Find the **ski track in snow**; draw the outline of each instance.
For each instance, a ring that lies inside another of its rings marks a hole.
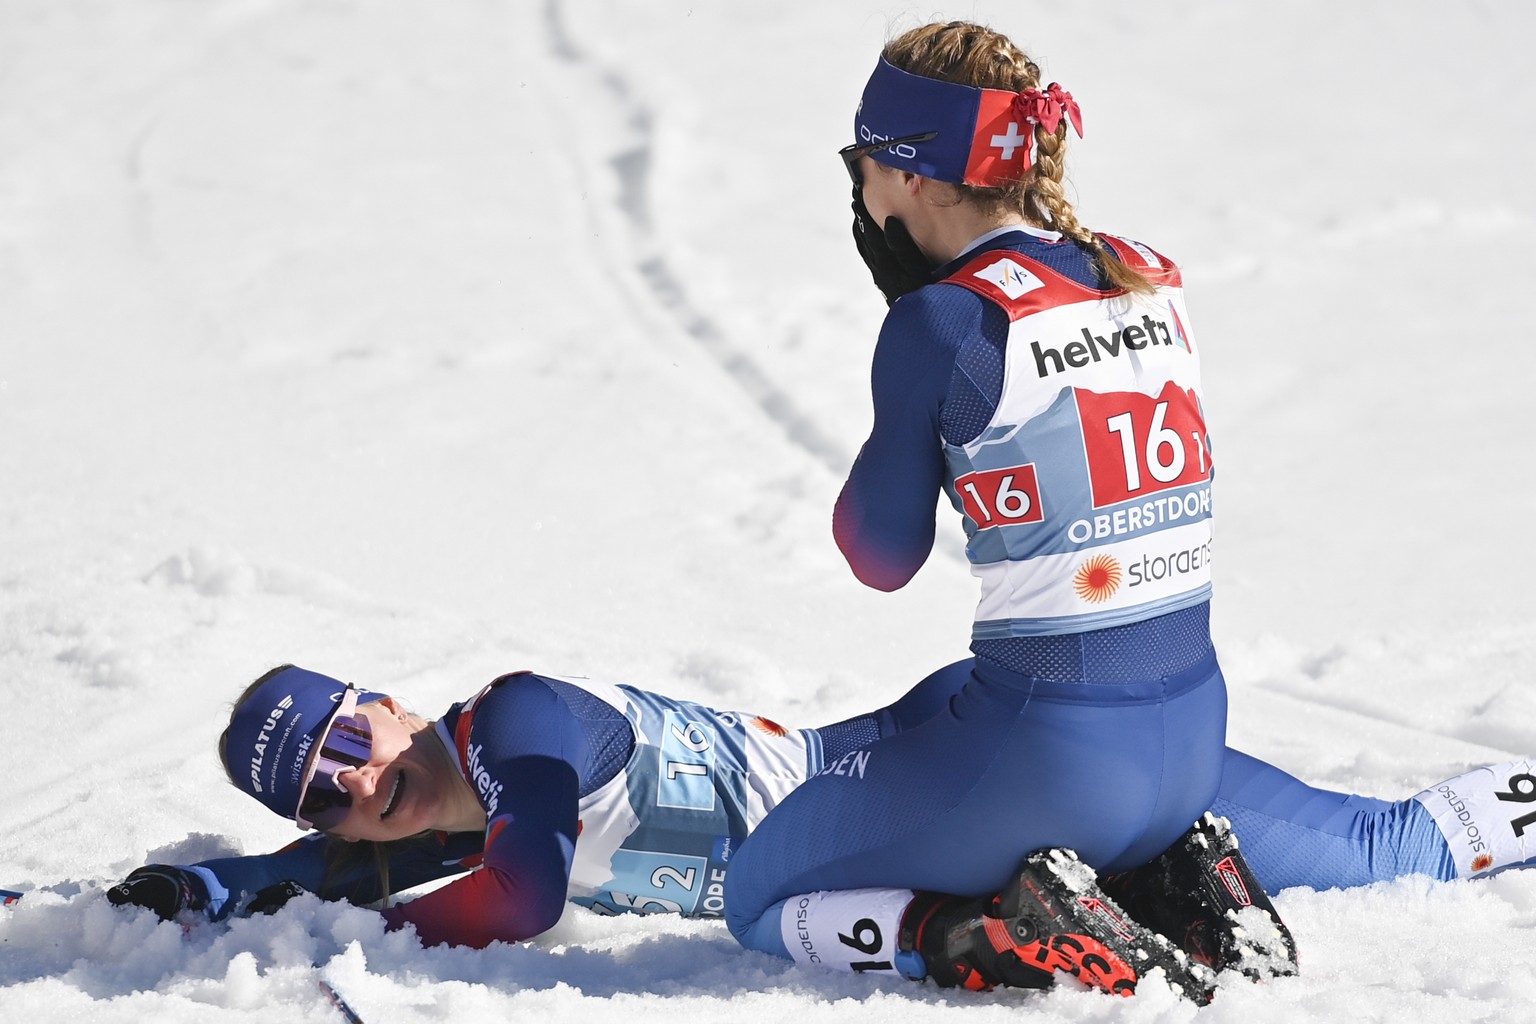
[[[545,0],[543,21],[549,52],[574,73],[593,83],[629,134],[624,147],[588,164],[606,163],[618,180],[619,194],[613,208],[622,216],[613,233],[625,238],[642,294],[636,297],[662,311],[670,322],[701,349],[786,438],[835,476],[846,472],[852,457],[847,449],[827,436],[813,418],[800,409],[788,391],[778,385],[721,327],[694,302],[666,255],[666,245],[659,245],[647,198],[654,140],[652,113],[643,105],[619,68],[604,67],[574,42],[564,27],[562,0]],[[592,215],[602,217],[609,211],[595,206]]]

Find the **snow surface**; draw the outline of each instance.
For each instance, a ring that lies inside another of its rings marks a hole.
[[[940,548],[912,586],[884,595],[856,584],[830,541],[830,505],[868,424],[867,357],[884,308],[849,243],[846,184],[834,154],[882,40],[933,15],[980,18],[1012,34],[1082,101],[1088,140],[1074,145],[1073,178],[1084,222],[1153,243],[1185,266],[1221,466],[1217,638],[1231,687],[1233,744],[1329,786],[1400,798],[1472,764],[1536,754],[1536,677],[1528,287],[1536,6],[1505,2],[964,2],[945,9],[861,0],[524,0],[409,3],[399,0],[2,0],[0,35],[0,691],[11,714],[0,752],[0,886],[28,893],[0,922],[0,1004],[7,1021],[340,1021],[316,987],[324,975],[366,1020],[885,1021],[1515,1021],[1536,1019],[1536,872],[1447,885],[1414,877],[1347,892],[1286,891],[1278,900],[1302,947],[1304,976],[1257,987],[1234,980],[1202,1011],[1151,983],[1131,1002],[1074,989],[977,995],[814,971],[738,950],[719,922],[600,918],[575,910],[539,941],[484,950],[421,950],[364,910],[307,901],[275,918],[183,930],[107,906],[99,891],[140,863],[273,848],[297,833],[222,782],[213,747],[234,694],[269,665],[289,660],[404,695],[428,715],[515,667],[589,674],[811,725],[884,703],[934,667],[962,656],[975,590],[946,507]]]

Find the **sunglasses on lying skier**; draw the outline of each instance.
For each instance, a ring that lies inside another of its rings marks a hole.
[[[352,805],[352,796],[337,782],[340,772],[365,766],[370,759],[373,740],[371,727],[366,717],[357,714],[358,691],[349,685],[337,710],[319,741],[319,747],[310,764],[301,787],[295,819],[299,827],[326,830],[334,828],[345,818]]]

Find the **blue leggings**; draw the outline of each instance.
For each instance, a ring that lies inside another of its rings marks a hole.
[[[1263,887],[1270,893],[1298,885],[1315,889],[1345,888],[1417,873],[1445,881],[1458,877],[1452,854],[1431,814],[1414,798],[1393,802],[1311,787],[1280,769],[1228,747],[1225,753],[1220,790],[1211,810],[1230,819],[1246,859]]]
[[[1317,889],[1350,887],[1417,873],[1446,881],[1458,877],[1450,852],[1431,815],[1413,798],[1393,802],[1312,787],[1276,767],[1226,747],[1221,752],[1219,789],[1208,807],[1231,820],[1248,862],[1264,888],[1273,893],[1296,885]],[[1002,882],[961,889],[932,880],[896,881],[887,873],[875,881],[862,880],[856,853],[830,863],[840,884],[820,884],[814,870],[801,868],[812,851],[795,849],[793,831],[778,833],[798,857],[757,847],[749,860],[745,845],[733,862],[728,882],[731,900],[754,899],[750,906],[728,901],[728,919],[737,938],[748,947],[785,957],[778,919],[779,902],[788,896],[819,889],[884,886],[978,893],[997,888]],[[897,702],[879,711],[819,729],[830,765],[864,744],[916,730],[943,713],[971,678],[971,661],[948,666],[927,677]],[[1097,818],[1105,807],[1082,788],[1083,775],[1072,775],[1068,813]],[[775,836],[766,828],[772,824],[820,835],[802,803],[794,820],[781,818],[777,809],[754,835]],[[1019,800],[1032,800],[1042,777],[1028,766],[1015,773]],[[939,835],[937,861],[947,865],[971,840],[956,833],[950,841]],[[1004,861],[1036,847],[999,848],[990,834],[984,840]],[[983,832],[996,827],[1011,803],[1006,802],[983,821]],[[801,869],[775,888],[768,871]],[[907,796],[898,790],[887,797],[900,815]],[[914,872],[933,868],[922,855]],[[1114,868],[1132,862],[1123,855],[1114,859]],[[837,839],[837,818],[827,823]],[[859,793],[850,798],[859,811]],[[1142,857],[1144,846],[1131,856]]]
[[[1226,705],[1225,685],[1213,653],[1190,668],[1156,681],[1125,683],[1060,683],[1040,681],[971,659],[941,670],[876,719],[893,730],[850,757],[839,758],[785,799],[735,853],[726,882],[727,922],[743,944],[780,953],[777,918],[766,911],[789,896],[816,891],[880,887],[926,889],[976,896],[997,890],[1029,851],[1048,846],[1070,846],[1098,870],[1118,870],[1144,862],[1171,844],[1214,801],[1221,776]]]
[[[1232,820],[1248,862],[1268,892],[1298,886],[1316,889],[1345,888],[1418,873],[1446,881],[1458,877],[1449,849],[1428,811],[1416,800],[1389,801],[1313,787],[1277,767],[1229,747],[1224,749],[1219,789],[1211,810]],[[828,762],[837,760],[847,750],[915,727],[939,713],[964,684],[966,661],[936,671],[889,707],[820,729]]]

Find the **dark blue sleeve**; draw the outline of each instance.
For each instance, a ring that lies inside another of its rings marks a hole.
[[[586,729],[553,690],[537,676],[521,675],[505,678],[473,708],[466,751],[474,786],[488,815],[482,868],[431,893],[384,912],[392,928],[411,922],[425,945],[445,943],[481,947],[495,941],[520,941],[549,929],[563,913],[577,834],[581,772],[591,755]]]
[[[984,300],[951,284],[926,287],[898,300],[888,314],[875,347],[871,375],[875,421],[836,503],[833,521],[834,537],[855,575],[868,586],[887,591],[903,587],[924,563],[933,544],[937,500],[945,472],[941,433],[943,412],[961,347],[979,330]]]
[[[277,882],[292,880],[312,892],[319,892],[325,880],[327,848],[332,840],[320,833],[312,833],[271,854],[211,859],[189,866],[205,884],[209,901],[206,912],[216,921],[236,911],[244,899]]]
[[[311,833],[271,854],[212,859],[189,866],[207,888],[209,916],[217,921],[237,911],[246,898],[275,883],[291,880],[326,900],[346,900],[361,904],[372,903],[386,896],[374,860],[365,857],[341,869],[332,866],[341,840],[319,833]],[[464,872],[477,858],[481,835],[452,835],[445,841],[436,835],[421,836],[391,844],[388,856],[390,891],[399,892],[448,875]]]

